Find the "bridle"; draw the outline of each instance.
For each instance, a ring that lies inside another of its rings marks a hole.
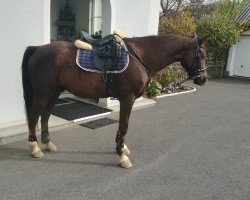
[[[192,65],[192,69],[194,69],[195,68],[195,74],[192,76],[188,76],[188,78],[193,79],[200,77],[201,77],[201,73],[203,72],[208,68],[206,67],[202,67],[201,64],[200,56],[201,56],[200,52],[200,48],[204,48],[200,46],[198,42],[197,36],[194,37],[195,41],[195,45],[196,49],[195,51],[195,55]],[[194,67],[196,66],[196,68]]]
[[[193,76],[190,76],[188,72],[188,74],[187,78],[186,78],[182,81],[177,84],[180,85],[190,79],[193,79],[191,80],[201,77],[201,73],[205,71],[208,68],[206,67],[202,67],[201,64],[200,58],[201,54],[200,53],[200,48],[204,48],[199,45],[197,36],[194,36],[195,42],[195,46],[196,50],[195,51],[195,55],[194,59],[192,63],[192,68],[190,69],[194,69],[196,64],[196,66],[197,66],[195,70],[195,72]]]

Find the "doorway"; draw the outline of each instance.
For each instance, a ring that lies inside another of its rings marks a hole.
[[[59,34],[58,34],[60,25],[62,27],[72,26],[72,30],[73,28],[75,32],[75,35],[71,40],[79,38],[79,32],[85,30],[83,31],[89,32],[90,28],[90,22],[91,14],[90,10],[91,0],[83,0],[85,1],[79,0],[52,0],[51,2],[50,25],[50,35],[51,41],[60,40]],[[68,6],[72,15],[74,15],[74,20],[69,20],[69,23],[67,23],[67,20],[63,19],[64,20],[59,19],[60,17],[60,13],[64,10],[66,6]],[[65,22],[63,25],[62,21],[60,24],[60,20]]]

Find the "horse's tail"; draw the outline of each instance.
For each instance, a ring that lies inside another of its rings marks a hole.
[[[28,47],[25,52],[23,57],[22,66],[22,76],[23,94],[25,103],[26,111],[26,115],[28,120],[28,114],[32,104],[33,100],[33,94],[31,81],[29,72],[28,67],[29,61],[31,56],[32,56],[36,49],[36,47]]]

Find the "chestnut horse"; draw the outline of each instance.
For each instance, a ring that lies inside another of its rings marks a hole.
[[[29,134],[29,148],[31,149],[33,157],[41,157],[44,155],[38,145],[36,135],[36,127],[39,117],[41,117],[41,140],[48,150],[52,151],[56,151],[56,146],[50,141],[48,126],[48,122],[52,109],[61,93],[66,90],[75,95],[82,98],[103,98],[108,96],[102,77],[100,73],[87,72],[79,68],[76,63],[77,48],[71,43],[63,41],[57,41],[41,46],[31,46],[27,48],[23,56],[22,69],[22,75],[24,96]],[[132,165],[128,157],[129,153],[129,149],[124,143],[124,139],[127,132],[129,119],[134,101],[139,97],[143,95],[151,77],[159,71],[174,62],[179,61],[183,67],[187,72],[189,77],[193,79],[195,84],[202,85],[206,82],[207,75],[205,65],[205,56],[206,52],[204,44],[207,38],[180,36],[147,36],[149,37],[124,38],[123,40],[128,48],[128,52],[130,56],[130,61],[128,67],[124,72],[112,75],[112,89],[120,103],[120,107],[119,126],[116,137],[116,151],[120,158],[119,162],[122,167],[127,168],[131,167]]]

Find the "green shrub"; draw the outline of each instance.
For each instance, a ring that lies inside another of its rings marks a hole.
[[[148,97],[154,97],[158,95],[160,95],[162,89],[164,91],[168,88],[172,88],[186,78],[186,73],[184,69],[179,65],[173,65],[174,64],[171,65],[157,73],[151,80],[151,81],[148,87],[147,88],[146,93]]]
[[[155,79],[158,81],[162,88],[166,88],[170,86],[170,85],[174,85],[180,82],[186,78],[186,73],[182,66],[180,65],[173,64],[165,68],[159,72],[155,75]]]
[[[159,25],[159,35],[194,35],[194,34],[196,30],[195,18],[193,17],[189,11],[183,11],[178,13],[177,13],[172,16],[164,16],[160,18]]]
[[[201,35],[209,35],[209,39],[207,45],[207,49],[208,55],[207,57],[209,61],[219,61],[227,59],[227,55],[230,47],[239,39],[240,33],[244,31],[244,25],[237,23],[236,19],[242,8],[245,3],[243,0],[243,2],[226,0],[224,1],[220,1],[217,3],[217,7],[215,11],[214,11],[209,15],[202,17],[197,23],[197,29]]]
[[[154,97],[160,94],[160,84],[153,78],[152,78],[146,90],[147,97]]]
[[[173,82],[173,78],[170,72],[166,68],[162,70],[155,75],[155,78],[163,88],[168,87],[170,84],[171,83]]]

